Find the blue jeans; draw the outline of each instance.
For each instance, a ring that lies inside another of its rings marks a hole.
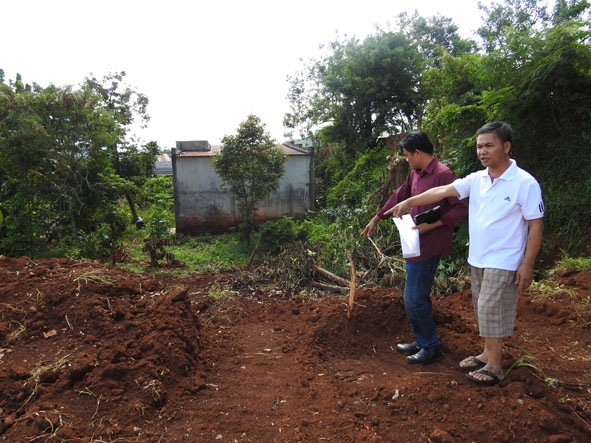
[[[436,327],[433,320],[432,311],[431,291],[436,271],[440,260],[440,256],[436,256],[421,262],[406,261],[406,280],[404,294],[404,300],[406,313],[409,319],[418,347],[423,348],[432,348],[440,345]]]

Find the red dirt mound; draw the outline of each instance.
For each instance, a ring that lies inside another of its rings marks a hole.
[[[444,360],[425,366],[411,366],[395,350],[396,342],[412,339],[400,292],[392,289],[359,289],[350,319],[344,296],[329,293],[323,297],[286,297],[276,288],[251,285],[246,293],[230,293],[218,298],[207,296],[211,286],[230,287],[235,275],[154,278],[148,274],[136,274],[90,261],[12,259],[0,258],[0,440],[11,442],[306,442],[310,441],[367,442],[583,442],[591,440],[591,276],[589,272],[560,276],[553,285],[539,285],[521,297],[515,334],[506,342],[505,379],[499,386],[481,387],[470,382],[456,363],[464,357],[478,353],[481,346],[468,292],[434,299],[435,317],[445,352]]]

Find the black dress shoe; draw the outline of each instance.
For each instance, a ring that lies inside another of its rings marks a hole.
[[[397,351],[401,353],[414,354],[420,351],[421,348],[415,342],[411,343],[398,343],[396,346]]]
[[[424,348],[420,349],[417,353],[407,356],[407,360],[409,364],[420,364],[424,365],[443,359],[443,352],[440,346],[433,348]]]

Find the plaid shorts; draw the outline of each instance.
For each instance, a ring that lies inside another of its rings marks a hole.
[[[519,291],[519,287],[515,282],[515,271],[511,271],[492,268],[483,268],[471,267],[472,300],[479,327],[479,335],[486,338],[504,338],[512,335],[514,329]]]

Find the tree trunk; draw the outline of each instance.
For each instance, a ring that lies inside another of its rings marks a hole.
[[[132,217],[132,223],[137,223],[135,222],[139,219],[138,218],[134,202],[130,194],[126,193],[125,197],[128,203]]]

